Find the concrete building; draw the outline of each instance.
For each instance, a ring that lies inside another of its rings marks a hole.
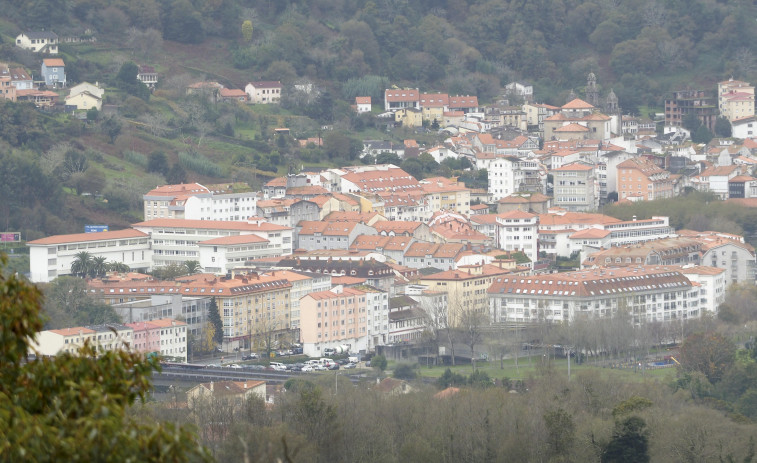
[[[633,324],[679,321],[699,318],[703,313],[699,290],[682,272],[664,267],[646,266],[635,266],[624,268],[609,268],[533,276],[498,276],[488,289],[491,319],[496,323],[570,322],[580,317],[597,318],[608,318],[616,316],[620,312],[627,311]]]
[[[93,258],[98,257],[105,257],[107,262],[117,262],[125,264],[135,271],[146,271],[152,268],[152,261],[153,251],[151,247],[149,234],[133,229],[53,236],[27,242],[30,249],[30,279],[34,282],[49,282],[59,276],[71,275],[71,265],[77,258],[77,253],[86,252]]]
[[[59,40],[57,34],[47,31],[34,31],[32,32],[22,33],[17,36],[15,40],[16,46],[33,52],[34,53],[41,53],[54,55],[58,53],[58,46]]]
[[[584,162],[573,162],[552,170],[554,181],[554,206],[563,208],[568,211],[593,211],[598,208],[599,194],[599,187],[596,176],[595,170],[595,166]]]
[[[539,215],[532,213],[517,211],[518,210],[496,215],[497,235],[497,248],[509,251],[521,251],[530,259],[532,263],[538,261],[539,244],[538,240],[539,234],[538,230],[539,226]]]

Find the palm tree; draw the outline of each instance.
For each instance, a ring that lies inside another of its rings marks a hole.
[[[80,251],[82,252],[77,253],[71,265],[71,273],[78,276],[85,277],[90,271],[92,264],[92,258],[91,254],[85,251]]]
[[[189,275],[190,274],[191,275],[197,273],[201,270],[200,264],[197,260],[194,260],[190,261],[185,261],[184,264]]]
[[[121,262],[113,261],[107,264],[109,269],[107,270],[119,273],[127,273],[131,270],[129,266],[128,265]]]
[[[97,256],[92,259],[92,265],[90,270],[92,276],[100,277],[105,275],[108,269],[106,261],[106,257],[102,256]]]

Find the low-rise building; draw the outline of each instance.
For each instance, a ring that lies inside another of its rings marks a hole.
[[[245,87],[245,91],[249,96],[250,103],[255,104],[280,104],[283,86],[280,81],[258,81],[248,83]]]
[[[33,32],[22,33],[17,36],[15,40],[16,46],[34,52],[32,53],[58,54],[59,37],[55,33],[47,31],[31,31]]]
[[[71,266],[77,258],[78,253],[86,252],[91,257],[105,257],[106,261],[126,264],[134,271],[146,271],[152,268],[152,250],[149,234],[138,230],[130,229],[123,230],[52,236],[27,242],[30,252],[30,279],[34,282],[49,282],[59,276],[72,275]]]
[[[65,64],[63,60],[59,58],[48,58],[43,60],[41,67],[41,72],[45,85],[52,88],[65,87],[66,83]]]

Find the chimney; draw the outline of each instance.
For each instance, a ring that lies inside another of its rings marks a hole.
[[[248,387],[248,384],[245,380],[243,387],[245,389],[249,388]]]

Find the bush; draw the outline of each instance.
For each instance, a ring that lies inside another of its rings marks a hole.
[[[144,154],[129,150],[123,151],[123,159],[128,162],[139,166],[146,169],[148,164],[148,159]]]
[[[417,373],[412,365],[403,363],[404,364],[399,364],[395,367],[393,375],[396,378],[406,380],[412,380],[417,377]]]
[[[213,177],[218,177],[222,176],[222,169],[218,166],[203,156],[198,154],[192,154],[184,152],[180,152],[178,156],[179,158],[179,164],[186,169],[194,171],[201,174]]]

